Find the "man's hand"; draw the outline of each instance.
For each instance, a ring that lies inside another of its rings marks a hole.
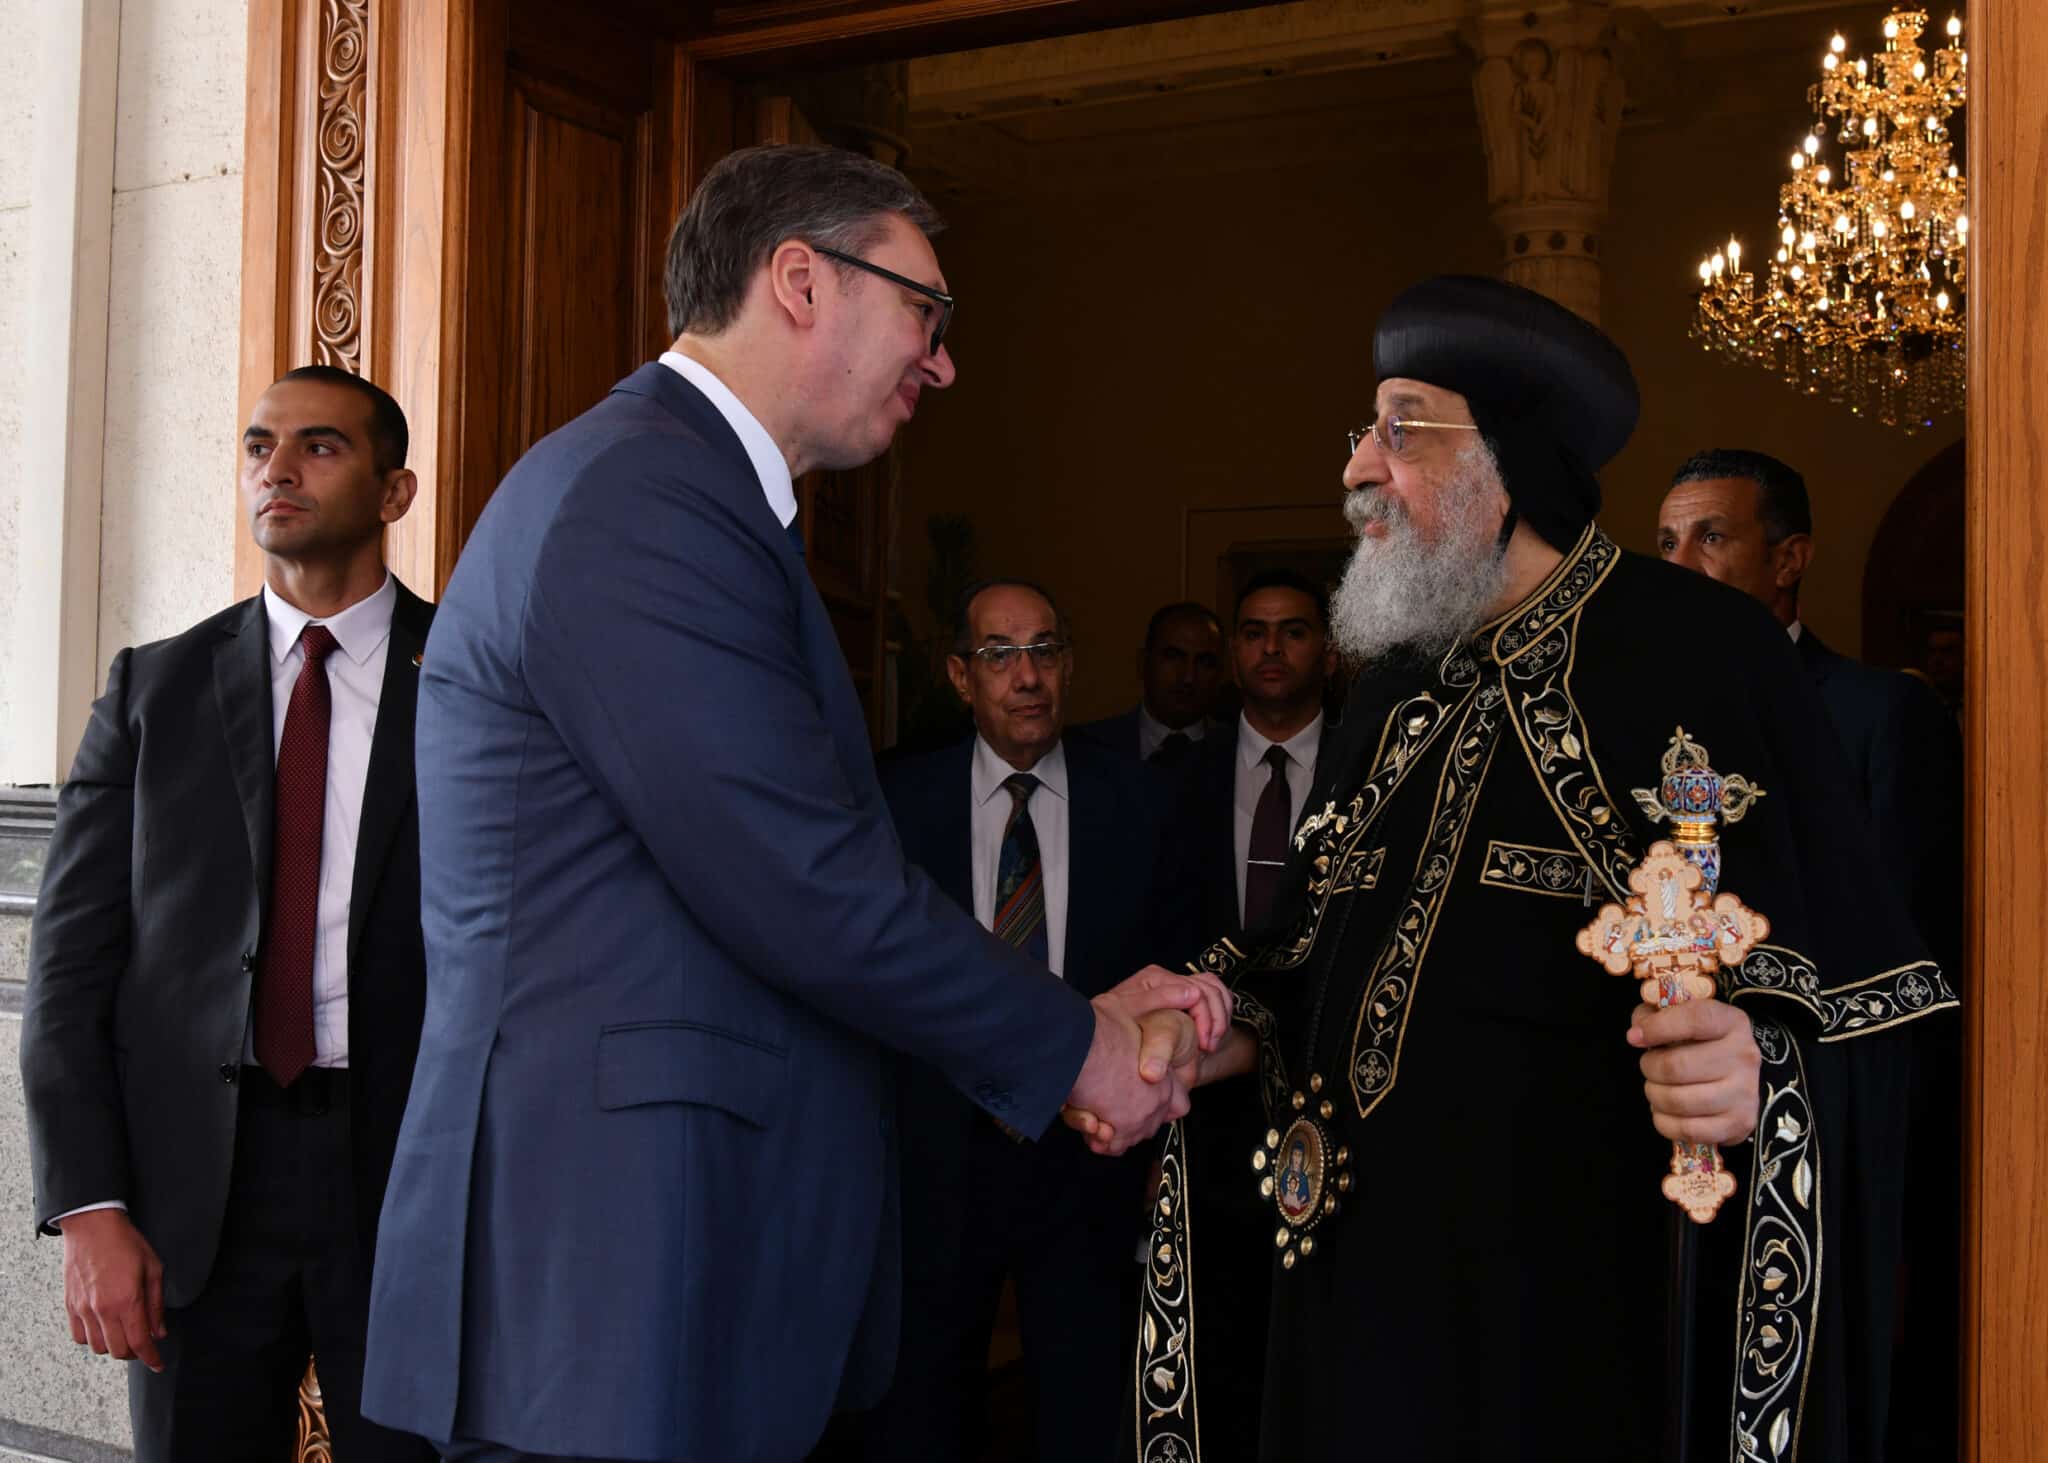
[[[1640,1062],[1655,1127],[1659,1133],[1676,1141],[1723,1144],[1742,1141],[1754,1131],[1759,1111],[1761,1058],[1747,1014],[1718,1000],[1684,1002],[1662,1010],[1644,1003],[1636,1009],[1628,1036],[1629,1044],[1645,1050]]]
[[[139,1359],[153,1371],[164,1370],[155,1342],[167,1335],[164,1317],[161,1261],[126,1213],[118,1209],[100,1209],[72,1215],[58,1222],[63,1235],[65,1306],[73,1341],[120,1360]]]
[[[1214,1052],[1229,1034],[1235,1000],[1217,975],[1205,971],[1190,975],[1180,974],[1155,965],[1143,968],[1097,1000],[1114,1001],[1128,1014],[1136,1018],[1158,1010],[1186,1010],[1195,1022],[1198,1045],[1203,1052]],[[1190,986],[1198,993],[1192,1003],[1185,996]]]
[[[1105,1155],[1121,1154],[1188,1110],[1187,1090],[1199,1069],[1202,1052],[1215,1050],[1229,1035],[1233,998],[1215,975],[1180,976],[1155,965],[1142,970],[1096,1000],[1097,1036],[1070,1099],[1065,1119],[1088,1138],[1091,1149]]]
[[[1068,1103],[1092,1116],[1091,1147],[1102,1154],[1121,1154],[1188,1110],[1187,1088],[1171,1072],[1177,1058],[1192,1060],[1183,1053],[1186,1034],[1171,1023],[1156,1023],[1149,1035],[1139,1021],[1158,1012],[1185,1012],[1195,1029],[1196,1058],[1205,1035],[1213,1046],[1229,1029],[1230,998],[1219,982],[1176,975],[1159,967],[1149,967],[1094,1000],[1096,1035]]]

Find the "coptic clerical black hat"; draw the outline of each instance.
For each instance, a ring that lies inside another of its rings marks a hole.
[[[1381,317],[1373,342],[1376,378],[1414,379],[1461,395],[1496,456],[1513,509],[1551,544],[1568,550],[1601,506],[1596,472],[1625,445],[1638,419],[1639,395],[1628,361],[1612,340],[1588,321],[1546,297],[1494,277],[1446,275],[1425,280],[1400,293]]]

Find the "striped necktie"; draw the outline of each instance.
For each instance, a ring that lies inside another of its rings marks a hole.
[[[999,855],[993,933],[1038,962],[1049,963],[1042,867],[1038,839],[1026,804],[1040,783],[1036,776],[1017,772],[1006,779],[1004,785],[1014,804],[1005,830]]]

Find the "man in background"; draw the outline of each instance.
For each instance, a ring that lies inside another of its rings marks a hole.
[[[1096,1158],[1072,1131],[1057,1129],[1036,1145],[976,1108],[927,1063],[906,1061],[902,1113],[905,1233],[904,1332],[894,1385],[875,1417],[868,1457],[905,1463],[978,1456],[990,1331],[1004,1280],[1014,1282],[1036,1435],[1033,1456],[1047,1463],[1107,1462],[1124,1436],[1119,1424],[1132,1332],[1144,1154]],[[1189,881],[1178,871],[1170,779],[1092,741],[1062,734],[1074,660],[1067,623],[1046,589],[1024,581],[990,580],[965,591],[949,674],[977,729],[965,743],[888,765],[883,784],[907,858],[984,927],[1088,997],[1147,963],[1179,965],[1197,939]]]
[[[1187,766],[1211,729],[1210,718],[1226,682],[1222,630],[1214,613],[1196,602],[1179,602],[1162,607],[1152,615],[1136,660],[1142,700],[1133,710],[1073,728],[1075,735],[1097,740],[1128,756],[1171,770]]]
[[[424,1444],[363,1419],[359,1409],[375,1229],[418,1046],[424,991],[413,737],[421,651],[433,611],[385,569],[382,534],[414,501],[403,413],[379,387],[329,366],[295,369],[258,398],[240,443],[240,503],[265,562],[261,592],[176,637],[117,654],[65,785],[34,924],[21,1048],[39,1231],[63,1234],[66,1308],[74,1341],[128,1361],[134,1445],[141,1463],[271,1463],[291,1456],[298,1384],[312,1355],[339,1463],[431,1461]]]
[[[1962,960],[1962,773],[1960,735],[1953,715],[1924,680],[1864,664],[1831,650],[1800,618],[1799,592],[1816,550],[1809,496],[1802,474],[1776,458],[1748,449],[1709,449],[1681,464],[1659,512],[1659,551],[1665,559],[1743,591],[1767,607],[1793,640],[1861,790],[1877,848],[1870,865],[1891,878],[1925,944],[1959,987]],[[1900,1374],[1951,1380],[1898,1390],[1891,1413],[1891,1455],[1898,1458],[1952,1458],[1957,1425],[1953,1351],[1959,1316],[1959,1232],[1954,1197],[1959,1190],[1960,1029],[1945,1021],[1915,1028],[1906,1210],[1908,1275]]]

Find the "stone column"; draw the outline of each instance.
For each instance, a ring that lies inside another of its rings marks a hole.
[[[1609,180],[1626,91],[1615,58],[1612,13],[1606,3],[1573,3],[1551,14],[1476,20],[1467,27],[1465,39],[1480,59],[1473,85],[1488,162],[1490,203],[1505,244],[1504,277],[1562,303],[1597,324],[1601,294],[1600,237],[1607,210]]]

